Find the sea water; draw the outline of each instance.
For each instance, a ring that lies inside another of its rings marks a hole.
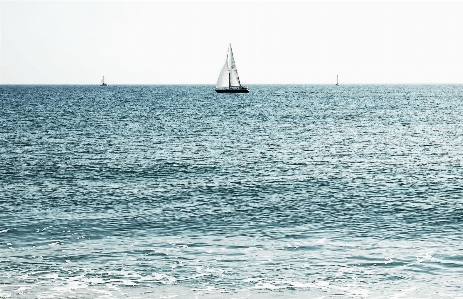
[[[250,94],[215,94],[213,86],[173,86],[0,86],[0,298],[463,298],[463,85],[346,86],[310,85],[250,85]]]

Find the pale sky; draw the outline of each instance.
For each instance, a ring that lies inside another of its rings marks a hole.
[[[334,84],[338,75],[341,84],[394,84],[463,83],[463,1],[408,2],[390,1],[353,2],[349,1],[230,1],[140,1],[2,1],[0,3],[0,84],[98,84],[104,74],[107,84],[215,84],[226,58],[228,43],[232,44],[236,63],[242,84]]]

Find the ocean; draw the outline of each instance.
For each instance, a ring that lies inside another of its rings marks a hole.
[[[2,85],[0,94],[0,298],[355,298],[463,298],[463,85],[250,85],[250,94],[216,94],[212,85],[66,86]]]

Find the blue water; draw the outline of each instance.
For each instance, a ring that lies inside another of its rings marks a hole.
[[[0,86],[0,298],[463,298],[463,85],[366,86],[254,85],[249,94],[216,94],[212,86]]]

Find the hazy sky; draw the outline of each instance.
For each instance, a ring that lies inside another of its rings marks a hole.
[[[463,83],[463,2],[379,1],[360,2],[342,1],[299,1],[295,2],[241,1],[187,2],[168,1],[0,1],[0,84],[98,84],[103,74],[109,84],[215,84],[226,57],[228,43],[232,44],[239,74],[243,84],[275,83],[314,84],[334,84],[337,73],[341,84],[442,83]]]

